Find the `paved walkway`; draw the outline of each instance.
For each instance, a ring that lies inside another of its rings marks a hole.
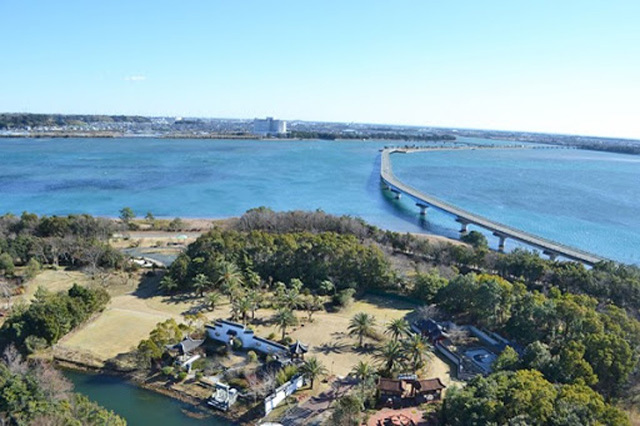
[[[347,394],[355,384],[355,382],[337,380],[332,383],[331,389],[321,393],[317,396],[309,398],[308,400],[289,411],[279,422],[284,426],[295,426],[303,424],[312,424],[313,419],[324,414],[335,400]]]

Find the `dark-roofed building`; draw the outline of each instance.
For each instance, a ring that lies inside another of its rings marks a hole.
[[[299,358],[303,360],[304,360],[304,354],[308,352],[308,347],[302,343],[298,340],[295,343],[289,346],[290,355],[292,359]]]
[[[412,330],[428,338],[432,342],[438,342],[444,340],[448,337],[442,326],[435,321],[431,319],[421,319],[414,322],[411,326]]]
[[[402,380],[385,378],[379,378],[377,387],[380,392],[381,398],[396,397],[401,397],[405,390],[404,385]]]
[[[422,403],[441,399],[442,392],[446,387],[439,378],[429,379],[415,379],[411,378],[401,379],[396,379],[380,378],[377,386],[379,393],[379,402],[384,405],[397,408],[403,406],[414,406]]]
[[[440,399],[442,392],[446,387],[438,377],[433,379],[425,379],[417,380],[412,383],[413,388],[413,392],[415,396],[424,396],[427,400]]]
[[[191,339],[191,337],[187,336],[180,342],[172,346],[168,346],[167,349],[177,351],[179,355],[187,355],[189,354],[199,347],[204,343],[204,339],[198,340]]]

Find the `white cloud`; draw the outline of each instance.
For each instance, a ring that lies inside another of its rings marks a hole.
[[[133,82],[142,81],[146,80],[146,76],[142,75],[133,75],[129,76],[125,76],[124,79],[126,81],[131,81]]]

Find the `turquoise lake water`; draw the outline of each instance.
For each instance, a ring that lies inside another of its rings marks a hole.
[[[131,206],[140,216],[151,210],[157,217],[223,217],[239,215],[250,208],[263,205],[279,210],[320,208],[331,213],[358,216],[380,227],[405,232],[427,232],[457,237],[457,224],[446,214],[430,211],[426,222],[422,221],[415,206],[406,200],[396,201],[379,189],[379,148],[394,142],[328,141],[251,141],[136,139],[2,139],[0,143],[0,212],[20,213],[25,210],[43,214],[87,213],[115,217],[123,206]],[[409,184],[472,211],[504,223],[623,262],[640,264],[640,156],[573,150],[509,150],[437,152],[392,156],[395,174]],[[473,143],[500,143],[476,139],[461,139]]]

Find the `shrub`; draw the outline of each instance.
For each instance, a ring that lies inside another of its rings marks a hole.
[[[179,381],[183,381],[187,378],[188,374],[187,372],[183,371],[182,371],[178,373],[177,377]]]
[[[278,371],[276,375],[276,381],[279,387],[280,386],[289,381],[294,376],[298,373],[298,367],[294,365],[289,365],[284,368]]]
[[[234,338],[232,341],[232,346],[234,350],[240,350],[243,348],[243,344],[241,340],[237,338]]]
[[[247,354],[247,355],[249,362],[253,363],[257,362],[258,358],[258,357],[255,351],[249,351]]]
[[[333,296],[333,302],[337,307],[342,308],[349,306],[353,301],[353,297],[356,291],[352,288],[349,288],[342,290],[337,293]]]
[[[161,371],[163,375],[168,376],[172,376],[174,372],[174,368],[171,366],[164,366]]]

